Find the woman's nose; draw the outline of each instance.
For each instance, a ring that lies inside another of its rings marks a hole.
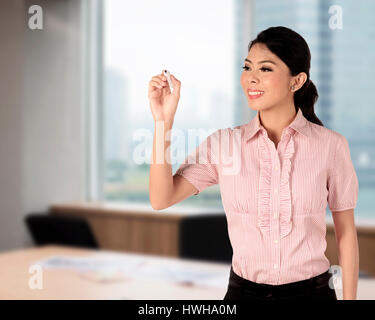
[[[257,77],[253,76],[249,76],[247,80],[247,82],[251,84],[258,83],[259,81],[259,79]]]
[[[253,72],[250,72],[247,76],[247,82],[252,83],[257,83],[259,80],[258,76]]]

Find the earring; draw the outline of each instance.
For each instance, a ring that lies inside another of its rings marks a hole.
[[[295,86],[293,85],[291,88],[293,92],[295,87]]]

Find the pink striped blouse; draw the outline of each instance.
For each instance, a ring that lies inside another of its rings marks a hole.
[[[175,173],[184,176],[197,190],[195,196],[211,185],[219,184],[222,201],[226,216],[230,241],[233,249],[232,266],[235,273],[244,278],[254,282],[276,285],[308,279],[329,270],[330,264],[325,254],[326,246],[326,213],[327,201],[331,211],[339,211],[355,208],[358,196],[358,180],[351,158],[348,142],[344,136],[334,131],[308,121],[299,108],[296,116],[290,125],[283,129],[281,140],[276,147],[259,121],[259,112],[249,123],[232,128],[219,129],[210,135],[188,156]]]

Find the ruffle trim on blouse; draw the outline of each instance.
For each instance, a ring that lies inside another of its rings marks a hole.
[[[258,139],[258,144],[260,155],[260,174],[259,189],[258,212],[258,217],[257,222],[260,229],[264,234],[270,232],[270,220],[272,216],[270,199],[271,189],[272,163],[272,156],[266,141],[266,137],[263,136]],[[295,150],[293,137],[290,133],[286,133],[290,136],[290,138],[282,156],[282,166],[280,182],[279,198],[280,208],[279,212],[280,230],[281,239],[286,236],[291,232],[292,226],[291,215],[292,209],[291,202],[290,183],[289,185],[291,166],[291,159]]]
[[[268,233],[270,229],[270,219],[271,213],[270,202],[271,182],[272,160],[270,151],[266,144],[265,137],[262,136],[257,139],[258,143],[260,163],[259,191],[258,204],[258,217],[257,222],[258,226],[263,233]]]

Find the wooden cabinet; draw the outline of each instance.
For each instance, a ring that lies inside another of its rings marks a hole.
[[[53,205],[50,209],[50,213],[56,215],[73,215],[83,217],[87,220],[92,229],[100,247],[104,249],[129,252],[143,253],[178,257],[178,226],[181,215],[174,215],[157,212],[153,213],[141,212],[134,210],[114,210],[108,207],[98,207],[78,205]]]
[[[126,205],[91,203],[82,203],[78,204],[60,204],[52,205],[49,210],[50,214],[59,215],[71,215],[83,217],[87,220],[92,229],[100,247],[102,249],[139,253],[143,253],[175,257],[179,256],[178,247],[179,226],[180,220],[184,217],[201,214],[202,210],[193,208],[184,210],[168,209],[160,211],[153,210],[146,205]],[[218,210],[205,209],[203,213],[218,213]]]

